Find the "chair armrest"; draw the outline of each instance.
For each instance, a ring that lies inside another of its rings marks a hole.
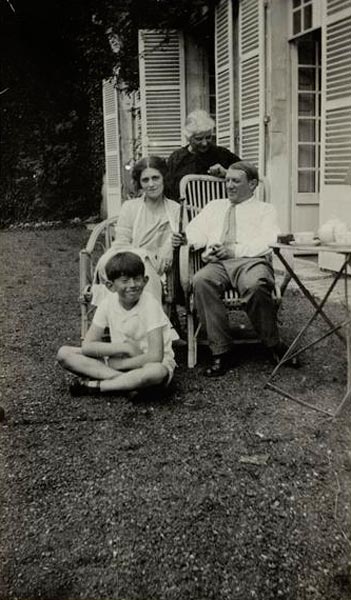
[[[118,220],[118,216],[114,216],[103,221],[95,226],[90,235],[88,241],[86,245],[85,250],[88,254],[92,253],[95,247],[97,241],[100,235],[106,230],[105,234],[106,242],[111,240],[110,227],[116,224]],[[105,244],[109,247],[108,243]]]
[[[179,271],[180,283],[184,293],[186,298],[190,292],[191,286],[191,281],[192,279],[191,274],[190,261],[190,257],[192,246],[188,244],[180,246],[179,251]]]
[[[202,266],[201,256],[203,249],[197,250],[196,251],[192,245],[184,245],[180,247],[179,259],[180,282],[186,297],[191,291],[193,278],[195,274]]]

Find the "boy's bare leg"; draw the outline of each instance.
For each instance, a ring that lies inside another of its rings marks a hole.
[[[76,374],[85,376],[91,379],[102,380],[106,380],[118,377],[120,372],[107,366],[102,359],[97,359],[83,355],[80,347],[63,346],[59,350],[57,356],[57,360],[62,367]]]
[[[100,382],[100,388],[101,392],[114,391],[130,391],[149,387],[159,385],[165,382],[169,375],[168,369],[160,363],[149,363],[140,368],[134,369],[130,371],[121,373],[118,377],[110,378]]]

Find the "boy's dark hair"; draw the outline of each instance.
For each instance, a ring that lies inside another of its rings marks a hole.
[[[162,158],[157,156],[142,157],[135,165],[132,172],[132,176],[138,190],[141,188],[141,183],[140,181],[142,173],[146,168],[152,168],[158,170],[164,180],[167,174],[167,165],[166,161]]]
[[[135,277],[140,275],[144,277],[145,271],[145,267],[143,261],[137,254],[130,252],[120,252],[109,259],[105,268],[107,279],[112,282],[122,276]]]

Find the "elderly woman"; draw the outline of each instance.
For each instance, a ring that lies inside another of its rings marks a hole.
[[[168,160],[168,172],[166,182],[166,191],[169,196],[174,199],[179,199],[179,183],[183,176],[190,174],[210,174],[216,176],[225,176],[227,168],[235,162],[241,159],[226,148],[213,144],[213,136],[215,125],[214,121],[205,110],[195,110],[188,115],[185,122],[184,132],[188,142],[187,146],[174,151],[170,156]]]
[[[109,293],[104,284],[106,280],[105,266],[110,257],[120,251],[131,250],[139,254],[145,264],[145,271],[149,279],[146,289],[161,301],[162,295],[162,289],[161,278],[172,265],[173,253],[171,239],[172,233],[178,230],[180,205],[164,195],[164,181],[167,170],[166,162],[161,157],[151,156],[139,160],[134,167],[132,175],[137,188],[141,192],[141,196],[125,201],[122,206],[116,229],[115,241],[111,247],[100,259],[97,266],[93,288],[93,296],[92,303],[98,306],[104,296]]]

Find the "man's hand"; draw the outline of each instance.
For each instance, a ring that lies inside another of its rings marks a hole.
[[[178,248],[179,246],[187,244],[187,240],[186,236],[184,232],[181,233],[173,233],[172,236],[171,240],[173,249],[174,248]]]
[[[216,262],[230,258],[234,258],[236,254],[221,243],[216,243],[211,245],[208,249],[202,256],[204,262]]]
[[[218,163],[217,163],[214,165],[210,166],[209,170],[208,168],[208,174],[212,175],[213,176],[224,178],[226,175],[227,171],[223,166]]]
[[[221,243],[217,243],[212,246],[213,252],[218,260],[224,260],[231,257],[227,247]]]

